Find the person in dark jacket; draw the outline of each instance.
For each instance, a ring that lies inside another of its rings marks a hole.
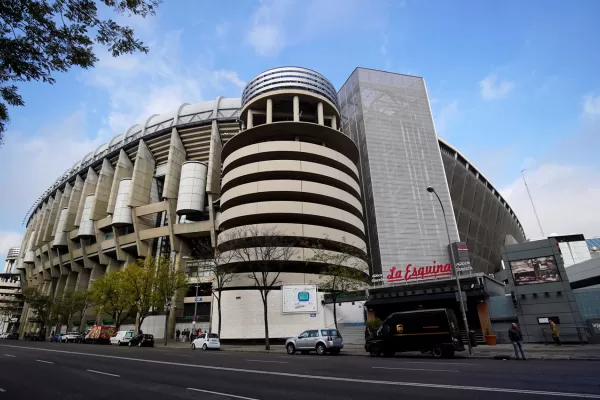
[[[511,327],[508,331],[509,339],[513,345],[516,359],[519,360],[519,355],[518,350],[520,351],[523,360],[527,360],[522,347],[522,343],[523,337],[521,332],[516,323],[513,323]]]

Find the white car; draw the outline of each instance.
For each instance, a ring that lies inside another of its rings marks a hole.
[[[194,340],[191,345],[192,350],[195,350],[196,348],[200,348],[204,350],[212,349],[219,350],[220,348],[220,342],[218,334],[214,333],[202,333],[199,337]]]
[[[116,344],[119,346],[123,345],[127,345],[129,342],[135,335],[134,331],[118,331],[115,336],[111,337],[110,340],[110,344]]]
[[[63,334],[60,340],[62,342],[68,343],[69,342],[77,342],[81,341],[81,334],[77,332],[68,332],[65,334]]]

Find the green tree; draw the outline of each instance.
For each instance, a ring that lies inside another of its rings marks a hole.
[[[133,297],[133,305],[137,312],[140,320],[136,322],[136,333],[140,329],[145,319],[151,312],[153,308],[159,308],[162,304],[162,299],[157,290],[158,281],[156,260],[153,256],[149,256],[144,259],[139,259],[135,262],[130,264],[123,270],[124,284]]]
[[[166,313],[164,332],[164,344],[167,345],[168,335],[168,322],[172,306],[173,298],[175,297],[176,293],[188,287],[188,280],[185,272],[178,268],[168,257],[161,257],[156,260],[156,274],[157,280],[156,291],[161,300],[160,301],[162,307],[163,305]]]
[[[226,234],[231,244],[229,251],[234,252],[234,261],[243,263],[243,268],[247,268],[250,272],[249,278],[253,280],[260,294],[263,305],[263,317],[265,333],[265,349],[270,351],[268,315],[268,297],[272,290],[280,284],[279,277],[282,269],[294,254],[293,243],[281,239],[285,237],[276,227],[270,228],[263,228],[255,225],[247,227],[230,229]]]
[[[36,287],[32,287],[24,291],[23,296],[25,301],[33,312],[41,334],[45,336],[45,329],[51,314],[53,301],[51,297],[45,294]]]
[[[73,292],[73,297],[77,308],[76,312],[79,316],[79,329],[82,329],[83,321],[86,312],[89,308],[93,306],[94,302],[93,303],[92,295],[89,290],[84,290],[82,291],[77,291]]]
[[[86,69],[92,67],[98,60],[94,52],[94,44],[105,45],[114,57],[140,51],[147,54],[148,49],[142,42],[135,38],[131,28],[117,24],[114,20],[103,18],[106,13],[97,7],[102,4],[118,15],[126,14],[145,17],[154,14],[160,0],[9,0],[0,2],[0,95],[3,100],[0,104],[0,145],[9,117],[8,106],[24,106],[24,101],[18,91],[17,84],[30,81],[40,81],[51,84],[55,83],[54,72],[67,72],[73,65]]]
[[[124,319],[134,311],[133,304],[134,300],[125,283],[124,275],[124,271],[115,271],[106,274],[93,282],[91,290],[92,298],[97,307],[98,313],[105,313],[111,316],[118,331]]]
[[[360,250],[346,242],[345,238],[342,238],[342,242],[334,242],[327,239],[321,241],[313,248],[314,256],[307,260],[310,263],[315,263],[322,266],[321,271],[319,288],[322,291],[330,293],[333,303],[333,311],[335,327],[338,329],[337,311],[337,303],[340,297],[349,293],[364,289],[367,285],[367,274],[361,271],[364,270],[366,254]]]

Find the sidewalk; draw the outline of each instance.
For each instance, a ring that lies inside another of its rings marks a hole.
[[[528,359],[535,360],[585,360],[600,361],[600,345],[589,344],[584,346],[571,344],[561,346],[538,344],[524,344],[523,348]],[[514,359],[514,352],[512,344],[499,344],[495,346],[480,345],[474,348],[472,357],[466,352],[455,353],[457,358],[498,359]],[[229,345],[222,345],[222,351],[231,352],[241,352],[285,354],[286,352],[284,345],[272,345],[270,351],[266,351],[263,345]],[[360,344],[346,344],[341,354],[351,356],[369,356],[364,349],[364,345]],[[178,343],[170,342],[168,347],[173,348],[189,348],[190,343]],[[427,354],[423,355],[417,352],[401,353],[407,357],[432,357]],[[164,346],[157,344],[157,348]]]

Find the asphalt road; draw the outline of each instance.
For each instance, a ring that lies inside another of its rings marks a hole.
[[[342,356],[293,355],[232,352],[204,352],[200,350],[163,348],[136,348],[108,346],[9,341],[0,341],[0,399],[22,400],[127,399],[161,400],[168,399],[278,399],[325,399],[329,400],[344,399],[484,399],[589,398],[600,399],[600,362],[584,361],[549,361],[439,360],[405,357],[379,358]]]

